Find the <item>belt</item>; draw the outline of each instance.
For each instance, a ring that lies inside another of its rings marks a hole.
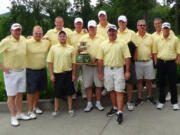
[[[167,60],[157,59],[160,61],[166,63],[175,62],[175,60]]]
[[[151,61],[151,59],[149,60],[137,60],[137,62],[146,62]]]

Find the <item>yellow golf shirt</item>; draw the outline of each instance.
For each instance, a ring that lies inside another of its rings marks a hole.
[[[55,45],[51,47],[47,57],[47,62],[53,63],[53,72],[56,73],[61,73],[67,71],[71,71],[72,69],[72,64],[75,63],[76,58],[75,51],[74,47],[71,46],[67,44],[64,46],[63,47],[60,43],[57,45]]]
[[[180,54],[180,43],[179,39],[175,36],[171,34],[170,34],[166,40],[162,35],[159,39],[159,40],[156,41],[153,48],[153,53],[156,53],[157,54],[157,58],[164,60],[175,60],[177,56],[177,54]]]
[[[21,35],[19,40],[17,40],[12,36],[9,37],[7,37],[0,42],[0,55],[2,52],[4,59],[4,65],[10,69],[15,69],[17,70],[25,68],[26,56],[26,39],[22,36]]]
[[[105,39],[103,40],[108,40],[109,39],[108,37],[107,30],[108,25],[109,27],[109,22],[106,27],[104,27],[99,23],[97,26],[97,34],[103,37]]]
[[[31,69],[38,70],[46,67],[46,56],[50,47],[50,43],[49,40],[44,40],[36,41],[33,36],[33,38],[27,40],[27,56],[26,67]]]
[[[50,40],[51,46],[54,45],[59,44],[58,36],[58,32],[59,32],[55,27],[54,29],[50,29],[49,32],[48,30],[44,37],[47,38],[48,38],[49,42]],[[64,28],[63,26],[62,30],[66,32],[67,36],[67,43],[70,44],[69,37],[69,35],[73,32],[68,28]]]
[[[122,32],[121,33],[119,29],[118,32],[117,37],[118,39],[122,39],[125,40],[128,44],[129,41],[133,41],[135,37],[135,32],[127,28]]]
[[[150,60],[152,56],[152,52],[153,46],[154,43],[153,38],[151,34],[145,33],[144,37],[142,37],[138,34],[140,33],[136,33],[136,37],[134,41],[135,45],[136,43],[137,49],[137,60]]]
[[[79,33],[78,33],[75,31],[73,31],[72,35],[71,33],[69,37],[71,44],[76,50],[76,52],[80,43],[80,40],[83,36],[88,34],[89,33],[85,33],[82,31]]]
[[[103,42],[103,38],[100,36],[96,34],[94,38],[93,39],[91,38],[90,37],[88,33],[87,35],[83,36],[80,41],[81,42],[86,42],[86,45],[87,49],[86,50],[91,57],[92,59],[93,57],[97,58],[98,51],[101,43]]]
[[[113,41],[115,42],[111,42],[108,40],[104,41],[101,45],[99,49],[97,58],[101,60],[104,60],[104,64],[105,66],[114,67],[123,67],[125,63],[125,58],[129,58],[131,57],[127,43],[123,40],[119,39],[117,40]]]

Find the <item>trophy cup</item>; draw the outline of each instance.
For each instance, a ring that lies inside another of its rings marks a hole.
[[[87,49],[86,42],[81,42],[80,44],[80,48],[81,48],[84,50],[78,54],[76,58],[76,63],[83,64],[87,64],[91,62],[91,58],[87,51],[85,50]]]

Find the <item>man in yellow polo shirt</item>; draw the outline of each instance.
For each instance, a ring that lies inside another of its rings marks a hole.
[[[126,16],[122,15],[121,14],[118,18],[118,26],[119,24],[118,34],[117,38],[120,39],[121,39],[128,43],[127,44],[129,48],[131,55],[132,56],[131,59],[130,71],[131,75],[130,79],[126,81],[127,97],[128,97],[127,102],[127,108],[130,112],[131,111],[135,108],[134,107],[132,103],[131,104],[132,100],[132,95],[133,85],[136,84],[136,80],[135,63],[135,59],[137,51],[135,44],[134,45],[133,41],[135,37],[135,32],[127,28],[127,21],[128,23]]]
[[[154,25],[155,31],[152,35],[154,40],[154,42],[159,39],[159,36],[160,38],[163,34],[162,29],[162,22],[161,18],[155,18],[154,21]],[[171,100],[171,97],[170,92],[167,92],[166,98],[166,102],[167,101]],[[173,31],[171,30],[170,29],[170,34],[175,35]]]
[[[73,32],[68,28],[64,28],[63,25],[64,27],[64,22],[62,17],[56,17],[54,22],[55,26],[55,28],[54,29],[50,29],[49,32],[48,30],[44,37],[45,38],[49,40],[51,44],[52,45],[50,46],[55,45],[59,43],[58,36],[58,32],[62,30],[66,32],[67,34],[67,38],[68,44],[70,44],[69,37],[68,36]]]
[[[103,10],[99,11],[98,14],[99,24],[97,26],[97,34],[103,37],[105,39],[103,40],[108,40],[107,29],[107,28],[109,24],[107,20],[107,15],[105,11]]]
[[[98,14],[99,24],[97,26],[97,34],[103,37],[105,39],[103,40],[108,40],[107,28],[109,24],[108,20],[107,19],[107,15],[105,11],[103,10],[99,11]],[[107,90],[105,89],[103,89],[102,94],[103,96],[107,95]]]
[[[105,88],[106,86],[107,91],[110,91],[110,96],[113,108],[107,114],[107,116],[111,116],[115,114],[117,114],[117,120],[118,124],[121,124],[123,120],[123,112],[124,99],[125,79],[128,80],[130,77],[130,53],[127,44],[124,40],[117,39],[117,27],[114,25],[109,25],[108,28],[108,32],[109,40],[107,40],[102,43],[98,52],[98,57],[97,55],[98,61],[98,67],[99,77],[100,81],[104,79]],[[124,75],[124,72],[124,64],[126,64],[126,71]],[[104,69],[104,78],[103,77],[103,65],[105,66]]]
[[[74,21],[75,31],[72,32],[72,34],[70,34],[69,38],[72,46],[75,48],[76,52],[77,52],[79,44],[80,44],[80,40],[83,36],[87,34],[87,32],[86,34],[83,30],[83,22],[82,18],[78,18],[80,17],[76,18],[75,19]],[[84,88],[83,84],[81,84],[81,93],[83,98],[86,98],[85,88]],[[80,75],[81,70],[82,72],[81,66],[78,66],[77,69],[77,77],[76,77],[77,79]],[[75,84],[75,89],[77,93],[78,85],[78,80],[77,80],[73,83]],[[74,100],[76,98],[76,94],[74,94],[73,97]],[[84,82],[80,82],[82,83],[83,83]]]
[[[157,109],[163,109],[165,102],[166,102],[165,97],[165,89],[166,77],[168,77],[169,86],[170,86],[171,97],[171,101],[173,109],[174,110],[179,110],[178,99],[177,95],[176,78],[176,72],[177,64],[179,64],[180,62],[180,42],[178,38],[170,33],[170,29],[171,29],[170,23],[166,22],[162,24],[162,30],[163,34],[155,43],[154,48],[153,46],[154,59],[155,63],[157,66],[158,75],[159,79],[159,89],[160,87],[159,96],[159,102],[157,106]]]
[[[59,105],[59,99],[62,95],[62,91],[65,86],[66,88],[66,93],[68,101],[68,112],[70,116],[74,116],[74,112],[72,109],[72,95],[75,93],[73,81],[74,82],[76,78],[76,67],[75,63],[76,55],[74,47],[71,46],[66,43],[67,37],[67,33],[64,31],[60,31],[58,34],[59,42],[60,43],[52,47],[51,48],[48,54],[47,60],[50,74],[50,78],[53,83],[54,81],[54,94],[55,98],[54,111],[52,114],[53,116],[57,116],[58,115]]]
[[[26,55],[26,39],[22,36],[21,35],[22,27],[19,23],[14,23],[11,27],[11,36],[7,37],[0,42],[0,55],[2,52],[4,59],[4,66],[0,61],[0,69],[2,69],[4,73],[4,79],[6,91],[8,97],[8,101],[7,101],[9,109],[11,113],[11,120],[10,122],[12,126],[18,126],[20,125],[18,120],[20,119],[24,120],[28,120],[31,118],[22,113],[22,102],[23,94],[26,90],[26,73],[25,69]]]
[[[46,62],[46,56],[50,47],[50,42],[47,40],[42,40],[43,33],[43,29],[39,26],[35,26],[33,29],[33,36],[32,38],[27,40],[27,56],[26,67],[27,89],[28,110],[28,115],[33,119],[37,118],[35,113],[40,114],[44,113],[43,112],[42,110],[37,107],[40,91],[48,89],[47,88],[47,81]]]
[[[89,34],[86,35],[81,38],[80,42],[85,42],[87,48],[86,50],[91,57],[91,62],[92,60],[93,65],[84,65],[82,66],[83,72],[82,77],[83,75],[83,82],[85,89],[86,87],[87,101],[87,105],[84,111],[87,112],[91,111],[93,107],[92,100],[92,89],[93,83],[95,83],[96,89],[96,105],[95,105],[97,109],[101,111],[105,109],[104,108],[101,104],[101,91],[103,84],[103,82],[98,79],[98,75],[97,60],[97,56],[98,50],[100,46],[101,42],[102,44],[103,39],[102,37],[96,34],[97,26],[96,21],[92,20],[91,19],[88,23],[88,28]],[[78,51],[83,51],[83,49],[79,48]]]
[[[153,42],[154,44],[152,35],[148,34],[146,31],[146,21],[144,20],[138,20],[137,25],[138,33],[137,31],[136,37],[134,41],[137,47],[137,60],[135,64],[136,74],[137,78],[137,82],[138,96],[135,106],[137,106],[143,103],[142,94],[143,83],[143,79],[145,79],[146,83],[147,92],[147,96],[146,100],[154,105],[156,104],[156,103],[153,98],[151,93],[152,89],[152,81],[155,77],[153,65],[152,54],[153,44]]]

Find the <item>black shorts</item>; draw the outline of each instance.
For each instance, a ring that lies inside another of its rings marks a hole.
[[[135,68],[135,64],[136,63],[132,62],[130,68],[130,75],[131,73],[130,78],[129,80],[126,80],[126,83],[134,85],[134,83],[135,85],[137,81]],[[124,72],[126,69],[126,67],[123,68],[125,68]]]
[[[55,78],[54,87],[54,96],[57,98],[62,98],[60,97],[64,96],[63,91],[65,88],[65,94],[66,96],[70,96],[74,94],[75,92],[74,85],[72,81],[72,71],[65,71],[67,72],[59,73],[54,73]]]
[[[36,92],[38,90],[43,91],[41,90],[46,90],[47,88],[47,83],[48,85],[47,79],[47,75],[46,68],[38,70],[26,69],[27,88],[27,92],[28,94],[32,94]]]

